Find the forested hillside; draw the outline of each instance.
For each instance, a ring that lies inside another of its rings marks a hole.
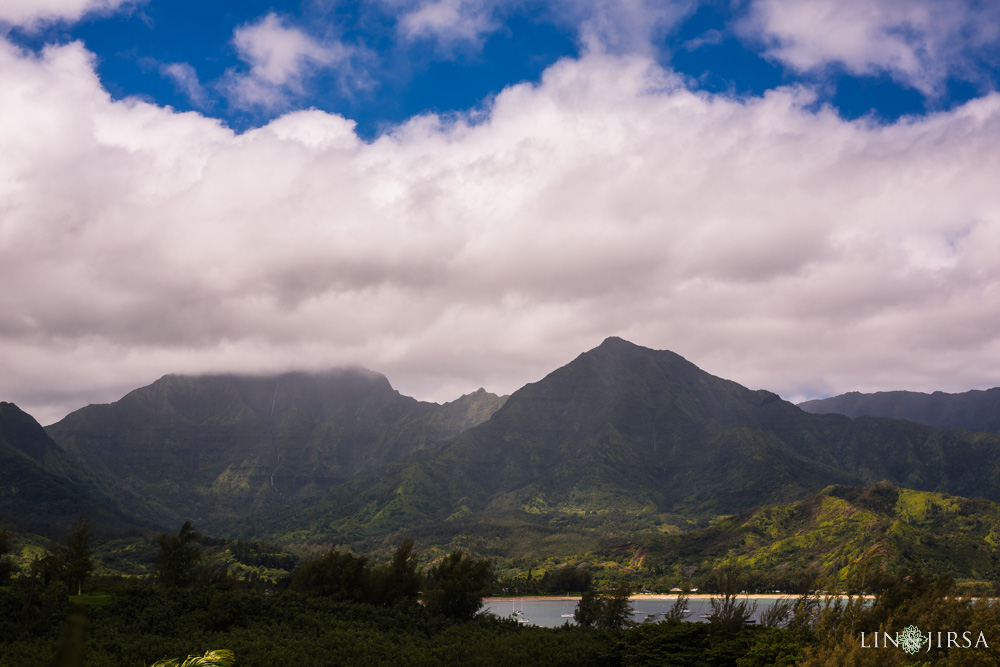
[[[269,518],[240,523],[238,531],[284,539],[325,540],[343,544],[362,543],[401,531],[444,537],[448,532],[502,541],[508,527],[522,527],[540,538],[564,539],[566,533],[591,531],[585,539],[643,530],[674,531],[703,525],[716,516],[740,513],[754,506],[793,501],[833,484],[864,485],[884,481],[907,488],[1000,500],[1000,436],[941,430],[898,420],[808,414],[768,391],[754,391],[708,374],[672,352],[648,350],[614,337],[542,379],[515,392],[490,420],[465,432],[438,450],[420,452],[375,471],[360,475],[309,504],[282,508]]]
[[[134,532],[142,526],[150,526],[148,519],[142,516],[141,504],[133,504],[133,513],[127,514],[117,510],[114,502],[100,492],[87,472],[74,465],[74,461],[52,440],[35,420],[12,403],[0,402],[0,529],[6,527],[50,537],[61,534],[84,511],[99,520],[103,535],[117,535]]]
[[[74,458],[119,490],[147,498],[151,517],[170,524],[188,518],[208,526],[222,527],[230,518],[314,497],[358,472],[433,446],[490,417],[504,399],[481,390],[444,405],[416,401],[395,391],[383,375],[360,369],[346,369],[322,374],[291,373],[271,378],[227,375],[193,377],[169,375],[109,405],[93,405],[76,411],[46,430]]]

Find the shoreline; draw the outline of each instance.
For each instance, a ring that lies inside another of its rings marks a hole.
[[[564,596],[550,596],[530,595],[528,596],[515,596],[489,597],[483,598],[483,602],[543,601],[579,601],[582,597],[578,595]],[[664,601],[677,599],[677,594],[634,594],[629,597],[629,601]],[[774,600],[782,598],[795,599],[802,596],[795,594],[742,594],[736,597],[754,600]],[[819,598],[824,599],[829,597],[842,598],[851,597],[855,598],[872,599],[876,598],[871,594],[850,596],[838,594],[834,595],[820,595]],[[688,595],[689,600],[709,600],[715,595],[698,593]]]

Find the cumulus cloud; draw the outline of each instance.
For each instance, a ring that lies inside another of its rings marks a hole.
[[[0,24],[6,23],[31,29],[35,29],[44,24],[60,21],[76,21],[89,13],[112,12],[124,6],[136,4],[135,0],[4,0],[0,5]]]
[[[930,95],[938,94],[949,76],[975,80],[981,76],[976,61],[985,53],[996,60],[998,53],[996,45],[1000,36],[1000,5],[966,0],[939,2],[933,0],[753,0],[741,27],[745,35],[762,38],[769,46],[766,54],[801,72],[820,69],[835,63],[853,74],[868,75],[887,73],[897,80]]]
[[[298,28],[289,26],[275,13],[269,13],[256,22],[238,27],[234,32],[233,43],[241,60],[248,65],[249,71],[230,71],[223,84],[231,102],[243,108],[279,109],[286,106],[289,96],[303,93],[302,81],[317,69],[347,65],[355,49],[337,41],[319,41]]]
[[[894,388],[959,390],[996,385],[1000,372],[1000,279],[994,251],[1000,244],[1000,95],[988,95],[946,113],[886,125],[844,120],[828,109],[816,109],[809,91],[788,87],[741,100],[696,93],[649,58],[596,53],[550,66],[538,84],[507,87],[475,123],[420,115],[369,143],[358,139],[351,120],[318,111],[295,111],[241,135],[198,113],[179,113],[134,99],[113,100],[101,86],[90,55],[78,42],[29,54],[0,41],[0,306],[0,394],[49,422],[88,402],[110,400],[167,372],[266,371],[359,364],[385,373],[399,390],[424,399],[447,400],[478,387],[509,393],[614,334],[654,348],[673,349],[712,373],[788,395]],[[287,81],[286,57],[260,55],[261,80]]]

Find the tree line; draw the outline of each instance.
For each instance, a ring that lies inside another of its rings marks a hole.
[[[744,594],[753,573],[734,559],[713,571],[712,613],[708,623],[683,623],[684,596],[680,597],[663,622],[634,624],[628,599],[632,590],[624,584],[600,591],[589,585],[575,611],[577,626],[549,630],[477,614],[493,580],[489,561],[456,551],[421,569],[413,542],[406,539],[384,563],[334,549],[303,561],[266,593],[202,561],[203,539],[190,523],[159,538],[154,578],[100,584],[108,603],[74,608],[67,594],[87,589],[87,569],[72,557],[88,554],[92,526],[81,516],[63,540],[12,580],[11,534],[0,532],[0,664],[62,664],[87,650],[87,665],[181,664],[171,656],[235,655],[236,664],[326,665],[336,661],[415,664],[734,665],[749,667],[768,665],[911,664],[912,660],[898,649],[871,650],[871,633],[900,631],[904,625],[917,625],[922,631],[969,632],[976,641],[982,635],[990,647],[970,648],[935,644],[917,656],[924,662],[943,665],[990,664],[1000,643],[1000,606],[957,596],[953,579],[916,570],[893,573],[874,569],[865,575],[864,588],[876,594],[873,600],[824,596],[816,590],[816,580],[760,615]],[[564,575],[577,586],[579,571]]]

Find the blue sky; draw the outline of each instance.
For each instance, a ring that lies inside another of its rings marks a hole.
[[[898,53],[881,54],[859,65],[848,50],[807,53],[798,59],[782,54],[812,35],[794,36],[775,22],[769,31],[762,7],[781,3],[708,1],[661,3],[621,2],[441,1],[437,2],[301,0],[296,2],[199,2],[178,0],[135,3],[84,15],[79,21],[51,20],[10,27],[9,40],[35,51],[49,44],[81,40],[97,57],[97,71],[103,84],[115,98],[137,96],[180,110],[193,110],[221,119],[238,131],[260,126],[288,110],[317,108],[356,120],[361,136],[371,139],[389,127],[421,113],[464,112],[485,102],[509,84],[538,81],[543,70],[561,58],[574,58],[591,49],[643,53],[687,78],[691,88],[730,96],[757,95],[778,86],[803,83],[815,88],[818,104],[830,104],[845,118],[868,116],[890,122],[902,116],[946,110],[996,88],[1000,51],[996,36],[975,48],[962,48],[946,42],[964,39],[970,25],[954,26],[954,35],[933,35],[936,26],[916,24],[904,11],[898,16],[859,16],[872,22],[870,40],[898,37],[917,57],[951,59],[934,72],[930,66],[907,68]],[[286,61],[256,98],[241,97],[234,83],[252,76],[254,67],[282,59]],[[253,52],[237,40],[242,30],[264,43],[280,34],[292,39],[284,53]],[[877,44],[854,44],[853,48],[876,50]],[[434,10],[422,23],[413,17]],[[618,20],[620,25],[591,26]]]
[[[479,387],[507,394],[615,335],[652,348],[673,350],[710,372],[796,400],[856,390],[962,391],[1000,385],[1000,68],[1000,5],[974,0],[672,0],[376,0],[364,3],[324,0],[279,3],[101,0],[6,0],[0,7],[0,396],[48,423],[87,403],[110,401],[167,373],[266,373],[354,364],[383,372],[402,393],[442,402]]]

